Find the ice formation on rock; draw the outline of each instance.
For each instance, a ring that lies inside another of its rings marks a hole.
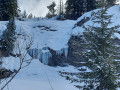
[[[30,49],[28,52],[30,56],[31,56],[36,59],[39,59],[43,64],[48,65],[49,61],[49,58],[52,57],[52,56],[49,50],[35,49]]]
[[[31,49],[28,51],[29,55],[36,59],[39,59],[43,64],[48,65],[49,63],[49,59],[52,58],[52,54],[51,53],[49,49],[48,51],[48,47],[44,47],[43,49]],[[64,48],[60,50],[56,50],[56,55],[60,55],[64,54],[64,55],[67,59],[68,50],[68,46],[64,47]]]
[[[56,50],[56,55],[59,55],[64,54],[64,55],[67,59],[68,51],[68,46],[66,45],[65,47],[60,50]]]

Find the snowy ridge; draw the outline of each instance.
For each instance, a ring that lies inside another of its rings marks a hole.
[[[120,19],[120,5],[116,5],[114,6],[109,8],[107,12],[109,15],[113,15],[112,19],[110,20],[113,22],[110,27],[117,25],[115,26],[120,25],[120,21],[119,23]],[[84,14],[79,18],[78,17],[77,22],[81,21],[83,18],[89,17],[91,19],[83,24],[83,25],[87,27],[89,25],[91,25],[92,27],[93,23],[91,20],[92,16],[91,15],[93,11],[96,12],[100,9],[96,9],[96,10],[91,11]],[[81,35],[84,31],[83,27],[81,27],[77,26],[77,27],[73,29],[72,35],[78,36]],[[120,34],[116,33],[118,34],[113,35],[116,37],[120,38]],[[120,31],[120,28],[117,30]]]

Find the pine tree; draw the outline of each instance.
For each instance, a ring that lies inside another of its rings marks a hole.
[[[92,10],[96,9],[96,5],[97,1],[95,0],[86,0],[87,4],[87,12]]]
[[[102,9],[97,12],[98,13],[93,12],[93,20],[94,26],[83,27],[85,28],[84,36],[85,40],[84,40],[86,43],[86,47],[88,48],[87,52],[85,52],[82,54],[85,58],[87,61],[87,67],[94,71],[86,73],[82,73],[84,81],[86,84],[87,85],[83,88],[91,89],[90,85],[91,87],[93,84],[93,88],[99,90],[116,90],[117,86],[118,88],[118,83],[117,81],[118,77],[118,73],[117,71],[120,65],[120,62],[115,60],[119,60],[120,58],[120,52],[118,50],[119,47],[116,46],[113,41],[114,41],[113,35],[116,33],[119,26],[108,27],[112,24],[111,19],[112,15],[107,15],[107,11],[106,2],[103,0],[102,1]],[[99,26],[96,26],[97,25]]]
[[[65,18],[67,18],[67,19],[74,19],[74,20],[78,18],[78,16],[82,16],[80,15],[80,10],[79,9],[81,9],[80,6],[77,5],[81,4],[80,2],[79,3],[76,3],[78,0],[68,0],[66,1],[66,12],[65,12]],[[78,8],[77,8],[78,7]],[[78,9],[78,10],[77,10]]]
[[[21,15],[22,18],[27,18],[28,15],[25,9]]]
[[[33,18],[33,16],[31,12],[28,16],[28,18],[31,18],[29,19]]]
[[[52,2],[52,4],[46,7],[49,9],[48,15],[47,13],[46,17],[50,18],[55,16],[55,12],[56,12],[55,8],[56,4],[55,2]]]
[[[83,34],[83,43],[79,42],[80,46],[81,46],[86,50],[84,50],[81,52],[74,52],[76,53],[84,58],[86,62],[86,64],[85,66],[92,70],[91,71],[75,73],[64,72],[60,72],[63,77],[66,77],[66,79],[71,81],[72,82],[77,82],[84,83],[84,85],[76,85],[77,88],[80,88],[80,90],[116,90],[119,85],[118,86],[119,82],[116,80],[120,77],[118,73],[118,72],[120,65],[120,47],[114,43],[115,37],[114,39],[114,34],[118,32],[118,30],[119,26],[111,26],[112,24],[111,20],[112,16],[113,15],[108,15],[107,12],[108,7],[106,7],[108,3],[107,3],[103,0],[102,1],[102,8],[96,12],[93,11],[92,16],[93,25],[83,26],[83,27],[85,30]],[[74,77],[76,78],[73,78]]]
[[[86,12],[90,11],[91,10],[96,9],[96,5],[95,4],[96,0],[67,0],[66,3],[66,10],[65,15],[66,13],[65,18],[70,19],[74,19],[75,20],[76,19]]]
[[[16,25],[15,24],[14,18],[11,18],[9,21],[8,25],[7,23],[7,29],[4,31],[2,36],[0,46],[1,44],[1,49],[2,53],[6,56],[9,56],[12,52],[14,47],[14,43],[16,39],[15,36]]]
[[[115,5],[116,1],[117,0],[107,0],[108,5],[111,6]]]
[[[116,4],[116,0],[105,0],[106,4],[107,2],[107,7],[108,7],[112,6]],[[99,0],[96,2],[96,7],[99,8],[103,7],[102,6],[102,2],[103,1]]]
[[[0,20],[8,20],[16,16],[17,16],[18,7],[17,2],[17,0],[0,0]]]

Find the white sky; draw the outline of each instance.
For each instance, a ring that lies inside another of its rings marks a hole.
[[[22,11],[26,10],[28,14],[31,13],[36,16],[39,17],[44,17],[48,11],[47,6],[51,4],[52,1],[55,1],[57,5],[59,2],[59,0],[18,0],[19,6]],[[67,0],[63,0],[64,2]]]

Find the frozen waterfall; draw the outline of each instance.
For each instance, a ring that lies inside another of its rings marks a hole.
[[[49,63],[49,59],[52,58],[52,54],[48,48],[49,47],[45,47],[42,49],[30,49],[28,52],[28,54],[32,57],[36,59],[39,59],[43,64],[48,65]],[[56,52],[56,55],[60,55],[59,56],[63,54],[64,54],[64,55],[67,59],[68,50],[68,46],[65,47],[60,50],[55,50],[57,51],[53,50]]]
[[[68,51],[68,46],[67,46],[65,47],[60,50],[56,50],[56,54],[59,55],[64,54],[67,59]]]
[[[39,59],[43,64],[48,65],[49,61],[49,58],[53,57],[52,56],[49,50],[35,49],[30,49],[28,52],[30,56],[31,56],[36,59]]]

